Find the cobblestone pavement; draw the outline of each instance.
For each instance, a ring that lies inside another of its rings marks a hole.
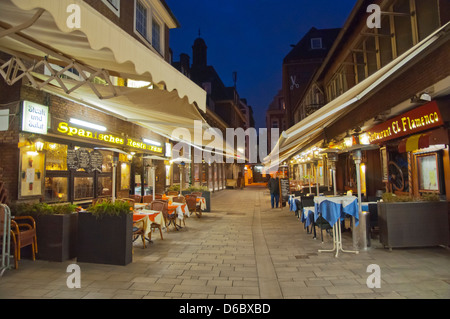
[[[415,249],[396,249],[392,251],[382,248],[378,241],[372,241],[371,248],[358,254],[340,253],[337,259],[332,253],[318,253],[319,249],[332,249],[331,237],[325,233],[323,244],[320,239],[315,240],[304,230],[303,226],[288,208],[270,209],[270,196],[265,188],[249,187],[243,190],[227,190],[212,194],[212,213],[204,213],[202,218],[192,217],[186,220],[186,227],[177,232],[172,230],[163,233],[164,239],[159,238],[159,233],[153,233],[153,243],[143,249],[139,240],[134,243],[133,263],[126,266],[117,266],[81,263],[81,289],[68,289],[66,282],[69,275],[65,269],[76,260],[61,263],[41,261],[21,260],[18,270],[8,270],[0,280],[0,298],[21,299],[155,299],[159,298],[232,299],[322,299],[376,299],[380,298],[429,299],[450,299],[450,249],[442,247]],[[368,288],[367,280],[371,273],[367,272],[367,267],[372,264],[380,265],[381,274],[381,288]],[[343,233],[344,248],[352,249],[352,241],[349,233]]]

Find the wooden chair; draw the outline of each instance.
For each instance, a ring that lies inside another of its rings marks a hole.
[[[145,239],[145,230],[142,225],[140,228],[138,225],[138,221],[133,221],[133,242],[137,240],[137,238],[141,237],[142,238],[143,248],[146,248]]]
[[[176,196],[178,197],[173,197],[172,201],[175,202],[182,203],[186,203],[185,197],[183,196]]]
[[[36,224],[34,218],[30,216],[18,216],[11,220],[11,240],[13,244],[14,257],[15,263],[15,268],[18,269],[18,263],[21,259],[21,249],[28,246],[32,245],[32,260],[35,261],[35,255],[38,251],[37,243],[36,228]]]
[[[151,203],[153,200],[153,196],[151,195],[144,195],[142,201],[144,203]]]
[[[202,194],[203,196],[202,192],[191,192],[191,195],[194,195],[198,197],[203,197]]]
[[[163,213],[163,216],[166,216],[168,212],[168,203],[165,201],[159,200],[155,200],[150,204],[150,208],[151,210],[160,211]],[[151,239],[151,233],[153,230],[154,229],[158,229],[160,233],[161,239],[163,239],[162,229],[160,224],[154,223],[152,221],[151,227],[151,231],[149,237],[150,241]]]
[[[155,200],[163,199],[162,198],[162,196],[164,195],[160,194],[155,194]]]
[[[167,194],[169,196],[178,196],[179,193],[176,191],[168,191]]]
[[[141,203],[142,199],[142,196],[140,195],[130,195],[130,198],[134,200],[136,204],[137,203]]]
[[[185,195],[186,203],[188,208],[190,212],[195,212],[196,215],[199,219],[202,215],[202,212],[200,207],[201,206],[197,205],[197,196],[195,195],[189,194],[191,195]]]
[[[164,200],[155,200],[155,201],[151,203],[157,203],[155,202],[162,203],[163,210],[162,208],[162,210],[166,225],[168,231],[169,227],[169,225],[172,224],[174,225],[175,230],[178,230],[178,227],[176,223],[177,218],[177,214],[175,211],[171,213],[169,213],[168,206],[168,201]],[[152,206],[155,207],[153,210],[158,210],[160,209],[156,209],[156,206]]]

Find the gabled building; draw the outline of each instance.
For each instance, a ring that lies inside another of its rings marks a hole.
[[[303,119],[313,111],[323,106],[323,99],[320,94],[320,90],[314,95],[302,106],[301,103],[305,97],[306,91],[318,69],[319,69],[332,46],[340,30],[341,29],[317,29],[312,27],[305,35],[293,48],[283,60],[282,73],[282,91],[286,108],[286,117],[287,125],[291,126]]]

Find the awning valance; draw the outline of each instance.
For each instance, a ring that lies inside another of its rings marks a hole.
[[[109,74],[123,78],[150,82],[163,85],[168,92],[176,91],[180,99],[187,98],[185,108],[198,106],[202,111],[206,111],[206,92],[164,60],[160,55],[138,41],[97,11],[84,1],[74,0],[1,0],[0,5],[0,50],[12,54],[17,53],[33,58],[49,58],[49,52],[57,52],[68,59],[72,59],[95,70],[107,70]],[[74,4],[79,5],[81,24],[79,28],[72,29],[67,22],[71,12],[67,9]],[[50,58],[64,66],[65,60],[50,55]],[[35,21],[31,20],[40,9],[44,10]]]

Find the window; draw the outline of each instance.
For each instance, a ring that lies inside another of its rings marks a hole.
[[[135,0],[135,33],[149,46],[153,47],[159,54],[164,55],[164,47],[163,28],[163,24],[161,19],[157,16],[157,12],[151,8],[148,0]]]
[[[413,38],[410,14],[410,4],[409,0],[399,0],[393,7],[395,13],[402,13],[406,15],[393,16],[395,28],[395,34],[397,50],[397,56],[399,56],[405,52],[413,46]]]
[[[120,0],[102,0],[103,3],[113,12],[119,17],[120,17]]]
[[[141,1],[136,1],[136,31],[138,31],[145,39],[149,39],[147,37],[147,22],[148,16],[147,7],[143,5]]]
[[[424,39],[434,31],[439,28],[440,24],[439,14],[438,1],[434,0],[416,0],[415,4],[416,6],[417,18],[419,41]]]
[[[154,19],[153,18],[152,25],[152,44],[155,49],[159,52],[161,51],[161,28],[159,23]]]
[[[68,177],[45,177],[45,201],[49,203],[60,202],[68,202]]]
[[[322,38],[312,38],[311,41],[311,48],[314,49],[322,49]]]

